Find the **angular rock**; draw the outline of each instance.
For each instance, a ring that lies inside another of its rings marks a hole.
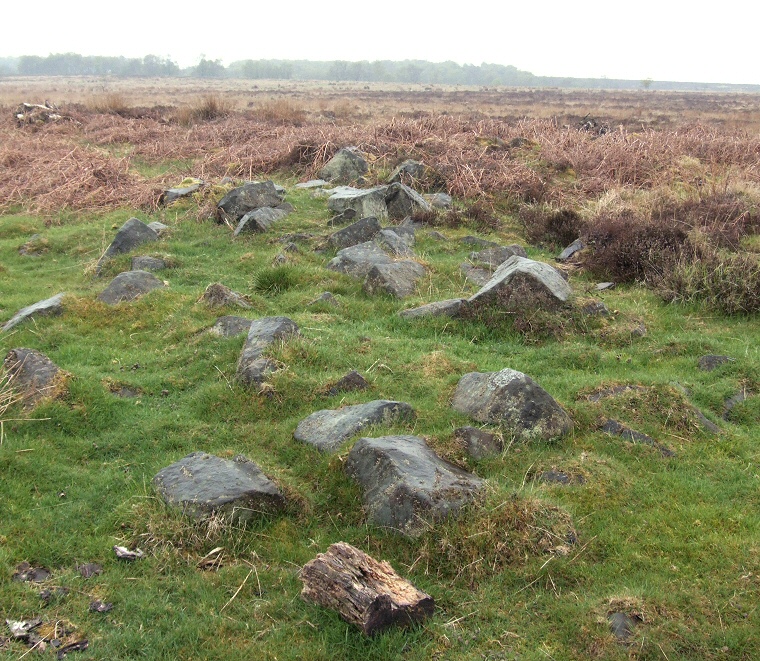
[[[348,187],[337,187],[328,200],[328,209],[335,213],[343,213],[349,209],[353,210],[358,218],[369,217],[373,216],[381,220],[388,218],[388,210],[385,200],[386,186],[367,189],[359,189]]]
[[[334,410],[327,409],[314,412],[299,423],[294,433],[294,438],[299,441],[313,445],[323,452],[334,452],[347,440],[371,425],[389,425],[399,421],[412,420],[415,414],[413,409],[408,403],[385,400],[377,400],[368,403],[349,406]]]
[[[464,444],[464,448],[468,455],[477,460],[490,456],[497,455],[502,452],[503,446],[501,439],[495,434],[471,426],[459,427],[454,432],[454,437]]]
[[[217,319],[213,326],[209,329],[209,333],[223,337],[231,337],[249,332],[252,321],[253,320],[237,316],[222,316]]]
[[[325,186],[329,183],[323,179],[316,179],[314,180],[310,180],[306,182],[302,182],[295,185],[295,188],[300,189],[305,189],[320,188]]]
[[[742,403],[752,396],[752,393],[743,388],[743,389],[737,392],[732,396],[725,400],[724,404],[724,408],[722,416],[723,419],[729,421],[731,412],[737,405]]]
[[[379,243],[389,249],[392,254],[399,257],[415,257],[415,252],[411,249],[409,240],[406,238],[408,234],[404,232],[402,228],[398,228],[401,234],[395,230],[389,229],[384,229],[380,231],[378,238]],[[411,236],[411,241],[414,242],[414,235],[412,231]]]
[[[272,224],[288,215],[289,211],[283,208],[260,207],[245,214],[238,223],[234,231],[233,236],[237,236],[242,233],[251,232],[264,233],[270,228]]]
[[[283,201],[284,197],[277,189],[272,181],[258,182],[247,183],[230,191],[218,202],[216,214],[217,222],[237,225],[241,218],[251,211],[264,207],[277,208]]]
[[[131,270],[156,271],[166,268],[166,262],[161,259],[148,256],[134,256],[131,261]]]
[[[327,239],[330,246],[341,249],[346,248],[372,240],[381,230],[380,224],[377,218],[372,216],[363,218],[340,230],[334,233]]]
[[[361,374],[355,370],[352,370],[340,379],[328,389],[328,394],[332,396],[344,392],[363,390],[369,388],[369,384]]]
[[[368,172],[368,166],[367,162],[355,147],[348,147],[339,150],[318,173],[319,178],[332,182],[349,184],[359,180]]]
[[[387,264],[375,264],[368,272],[362,289],[369,295],[375,295],[382,292],[389,294],[397,298],[404,298],[415,293],[417,283],[427,272],[426,268],[417,262],[406,260]]]
[[[281,316],[275,317],[267,317],[252,321],[245,344],[241,352],[238,362],[236,376],[239,381],[245,385],[261,383],[267,374],[277,370],[277,364],[261,355],[272,344],[279,340],[284,340],[292,336],[300,334],[298,326],[291,319]]]
[[[585,246],[581,240],[582,239],[576,239],[559,254],[556,258],[557,261],[564,262],[568,260],[577,253],[581,251]]]
[[[403,310],[398,313],[402,318],[412,319],[416,318],[432,316],[443,316],[454,317],[461,311],[463,306],[466,302],[466,299],[450,299],[442,301],[430,303],[416,308]]]
[[[447,210],[453,208],[453,199],[449,194],[439,192],[425,197],[434,209],[443,209]]]
[[[338,252],[335,258],[330,261],[326,268],[335,271],[345,273],[355,278],[364,278],[374,266],[380,264],[388,264],[392,263],[392,259],[375,243],[370,241],[343,249]]]
[[[478,252],[474,252],[469,255],[469,259],[474,262],[485,265],[489,269],[494,270],[506,260],[515,255],[526,257],[525,251],[521,246],[516,245],[512,246],[505,246],[491,247]]]
[[[428,232],[427,235],[428,237],[437,241],[447,242],[448,238],[440,232],[434,230]]]
[[[249,301],[244,295],[233,291],[228,287],[220,283],[213,283],[208,286],[199,300],[203,302],[211,308],[218,308],[227,306],[248,309],[252,307]]]
[[[698,359],[698,366],[700,370],[707,371],[712,371],[724,364],[734,361],[734,359],[728,356],[722,355],[704,355]]]
[[[460,269],[465,276],[466,279],[481,287],[485,286],[490,281],[493,276],[492,272],[483,268],[476,267],[468,263],[464,263],[460,265]]]
[[[194,452],[160,471],[153,479],[153,483],[161,497],[169,505],[180,509],[186,514],[198,519],[216,515],[233,522],[245,522],[259,515],[281,511],[285,506],[285,499],[279,489],[261,470],[255,463],[239,455],[232,462],[203,452]]]
[[[649,445],[657,449],[664,457],[671,457],[676,456],[674,452],[656,441],[652,438],[645,434],[631,429],[616,420],[608,419],[602,427],[602,431],[612,435],[619,436],[624,439],[635,444],[644,444]]]
[[[198,191],[205,182],[198,180],[196,182],[188,185],[169,189],[164,192],[159,199],[159,204],[167,206],[184,197],[187,197]]]
[[[338,306],[339,302],[331,292],[325,292],[317,298],[309,303],[309,307],[310,306],[321,304],[333,306]]]
[[[398,166],[389,177],[388,183],[400,183],[409,184],[422,179],[425,174],[425,167],[423,163],[412,159],[407,159]]]
[[[603,302],[599,300],[593,300],[588,302],[581,307],[581,313],[587,316],[609,316],[609,310]]]
[[[101,294],[96,299],[108,305],[114,305],[135,300],[153,290],[166,287],[163,281],[147,271],[136,270],[123,272],[116,276]]]
[[[158,221],[154,221],[150,223],[149,222],[148,227],[156,232],[159,237],[170,227]]]
[[[510,297],[510,292],[526,288],[529,296],[533,296],[538,304],[545,299],[558,305],[567,301],[572,294],[571,288],[555,268],[548,264],[516,256],[512,256],[498,267],[489,281],[483,288],[469,299],[470,303],[478,301],[492,302],[501,291]],[[521,298],[527,294],[521,292]]]
[[[532,379],[523,373],[508,368],[498,372],[486,373],[475,372],[464,375],[457,385],[452,402],[453,408],[479,422],[487,422],[499,424],[518,441],[549,440],[568,434],[573,428],[572,420],[556,401]]]
[[[597,291],[603,291],[615,288],[616,284],[617,283],[611,282],[601,282],[603,283],[598,283],[595,287],[596,292]]]
[[[33,317],[40,316],[47,316],[60,315],[63,311],[62,300],[66,293],[60,293],[52,297],[23,308],[16,313],[12,318],[3,325],[1,330],[4,332],[9,330],[26,320]]]
[[[387,187],[385,198],[388,216],[392,219],[402,219],[412,215],[417,212],[422,211],[430,211],[432,206],[418,193],[406,185],[399,183],[393,183]]]
[[[353,221],[356,217],[356,211],[351,208],[347,208],[342,212],[338,214],[329,220],[327,224],[329,227],[333,227],[347,223]]]
[[[20,394],[21,400],[27,408],[31,408],[43,399],[49,397],[55,397],[63,387],[65,375],[56,364],[51,361],[47,356],[35,350],[26,348],[17,348],[9,351],[5,357],[3,365],[9,377],[10,385]]]
[[[429,527],[429,523],[454,515],[465,505],[472,502],[485,485],[481,479],[441,459],[427,445],[423,438],[415,436],[388,436],[377,438],[360,438],[349,453],[346,465],[346,473],[357,481],[364,490],[363,503],[369,519],[374,525],[392,528],[410,536],[417,536]]]
[[[116,255],[126,253],[147,242],[158,241],[158,233],[143,222],[136,218],[130,218],[119,230],[106,251],[100,259],[96,267],[96,273],[100,273],[102,267],[107,260]]]

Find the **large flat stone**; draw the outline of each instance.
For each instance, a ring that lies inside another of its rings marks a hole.
[[[419,307],[400,311],[399,314],[402,318],[412,319],[416,318],[434,316],[443,316],[454,317],[461,311],[463,306],[466,302],[466,299],[451,299],[430,303]]]
[[[45,398],[56,396],[62,388],[64,372],[44,354],[36,350],[25,348],[17,348],[9,351],[4,360],[3,366],[10,378],[11,386],[21,395],[21,400],[26,408],[32,407]]]
[[[336,213],[342,213],[349,209],[354,210],[357,218],[374,217],[384,221],[388,216],[388,210],[385,200],[386,186],[367,189],[359,189],[348,187],[337,187],[328,200],[328,209]]]
[[[49,316],[61,314],[63,310],[62,301],[66,293],[60,293],[52,297],[23,308],[16,313],[13,317],[2,326],[2,331],[6,331],[10,330],[17,325],[30,318],[38,316]]]
[[[313,413],[299,423],[294,433],[294,439],[313,445],[323,451],[333,452],[337,450],[345,441],[371,425],[389,425],[397,421],[408,420],[414,418],[414,410],[410,405],[400,401],[377,400],[368,403],[348,406],[335,410],[321,410]]]
[[[129,302],[137,299],[149,292],[153,290],[166,287],[163,281],[147,271],[136,270],[121,273],[114,278],[105,289],[97,298],[100,301],[109,305],[115,305],[124,302]]]
[[[344,273],[358,279],[365,277],[370,270],[377,264],[389,264],[393,261],[389,255],[382,250],[375,242],[370,241],[340,250],[335,257],[329,263],[327,268],[331,270]]]
[[[378,218],[370,216],[361,219],[344,228],[333,233],[328,239],[330,246],[341,249],[370,241],[382,230]]]
[[[368,295],[375,295],[379,293],[385,293],[398,298],[405,298],[415,293],[418,281],[426,275],[427,269],[416,261],[404,260],[385,264],[376,264],[368,271],[363,288]]]

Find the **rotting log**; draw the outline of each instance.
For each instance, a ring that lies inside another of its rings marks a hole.
[[[434,612],[434,601],[431,596],[421,591],[396,573],[387,561],[378,561],[345,542],[339,542],[330,546],[326,552],[318,555],[303,567],[300,577],[304,584],[301,595],[304,599],[338,611],[343,619],[357,626],[368,636],[393,625],[406,625],[423,620]]]

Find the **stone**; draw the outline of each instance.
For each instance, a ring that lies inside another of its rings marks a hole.
[[[507,368],[498,372],[484,373],[474,372],[463,375],[457,386],[451,403],[454,410],[467,415],[478,422],[498,424],[518,441],[551,440],[572,432],[573,424],[569,416],[555,400],[530,377],[518,371]]]
[[[388,210],[385,199],[386,186],[367,189],[359,189],[348,187],[337,187],[328,200],[328,209],[335,213],[343,213],[349,209],[353,210],[357,218],[374,217],[384,221],[388,216]]]
[[[743,388],[743,389],[739,391],[724,401],[724,408],[722,416],[723,419],[728,421],[730,419],[730,415],[732,411],[737,405],[742,403],[752,396],[752,393]]]
[[[190,454],[160,471],[153,479],[153,483],[160,496],[168,505],[180,509],[189,516],[200,519],[217,515],[230,522],[243,523],[263,514],[275,513],[284,509],[286,502],[281,492],[256,464],[241,455],[230,461],[199,451]]]
[[[112,242],[98,262],[95,272],[99,274],[106,261],[116,255],[129,252],[141,245],[148,242],[153,242],[158,240],[158,234],[146,224],[138,219],[133,217],[128,220],[118,231]]]
[[[394,256],[401,257],[414,257],[415,253],[410,246],[409,240],[405,237],[409,235],[403,231],[403,228],[398,228],[401,234],[395,230],[391,229],[382,229],[379,234],[377,239],[379,243],[390,251]],[[414,240],[414,235],[412,231],[411,237],[412,243]]]
[[[581,484],[585,483],[585,478],[579,474],[573,474],[558,470],[553,469],[546,471],[544,471],[538,475],[538,480],[543,483],[552,484],[568,485],[575,484]]]
[[[131,261],[131,270],[152,271],[157,271],[166,268],[166,262],[162,259],[146,256],[134,256]]]
[[[381,230],[380,223],[376,217],[371,216],[363,218],[340,230],[329,236],[328,242],[331,247],[340,249],[349,247],[372,240]]]
[[[295,189],[307,189],[320,188],[329,185],[327,181],[323,179],[314,179],[306,182],[302,182],[295,185]]]
[[[356,217],[356,213],[355,209],[351,208],[346,208],[346,209],[329,220],[327,224],[330,227],[334,227],[339,225],[343,225],[354,220]]]
[[[34,234],[21,246],[19,247],[18,251],[19,255],[31,257],[40,257],[49,250],[48,240],[39,234]]]
[[[412,159],[407,159],[398,166],[396,168],[390,176],[388,180],[388,184],[395,183],[400,183],[409,184],[422,179],[425,174],[425,167],[423,163]]]
[[[438,231],[432,230],[427,233],[427,236],[432,239],[437,241],[446,242],[449,240],[445,235]]]
[[[525,257],[525,251],[519,246],[500,246],[487,248],[481,251],[470,253],[469,258],[472,262],[484,265],[489,269],[494,270],[506,260],[515,255]]]
[[[635,392],[643,393],[647,391],[648,387],[635,384],[623,384],[621,385],[615,386],[598,390],[592,393],[588,397],[588,401],[595,403],[607,398],[620,396],[628,393]]]
[[[512,292],[519,291],[521,300],[526,294],[521,291],[525,287],[528,295],[535,300],[536,304],[549,303],[553,305],[558,305],[566,302],[572,294],[571,288],[558,271],[548,264],[516,256],[511,257],[499,266],[487,284],[469,299],[470,304],[479,301],[488,303],[493,302],[500,293],[506,295],[508,301],[512,296]],[[525,300],[524,304],[528,305],[529,301]]]
[[[635,627],[642,622],[641,618],[637,616],[631,617],[627,614],[623,612],[616,612],[609,614],[608,619],[611,631],[617,640],[623,642],[628,641],[633,635]]]
[[[698,366],[700,370],[707,371],[712,371],[724,364],[729,362],[733,362],[734,359],[728,356],[722,355],[704,355],[698,359]]]
[[[482,459],[486,457],[500,454],[503,449],[503,445],[501,440],[496,434],[477,428],[470,426],[466,426],[455,429],[454,433],[454,437],[463,444],[464,448],[468,455],[477,460]]]
[[[611,282],[601,282],[603,283],[598,283],[595,287],[596,292],[597,291],[602,291],[609,290],[615,288],[616,284],[617,283]]]
[[[211,308],[218,308],[227,306],[248,309],[252,307],[247,297],[242,294],[233,291],[228,287],[220,283],[213,283],[208,285],[204,293],[199,300],[203,302]]]
[[[368,171],[368,166],[367,162],[356,147],[341,148],[327,163],[318,173],[319,178],[332,182],[348,184],[361,180]]]
[[[640,338],[646,336],[648,331],[644,323],[640,323],[633,326],[630,331],[632,337]]]
[[[328,388],[327,393],[328,395],[333,396],[343,392],[359,391],[369,388],[369,384],[361,374],[355,370],[352,370],[340,379],[333,385]]]
[[[461,311],[466,302],[466,299],[451,299],[430,303],[419,307],[400,311],[399,316],[403,318],[410,319],[433,316],[439,316],[456,317]]]
[[[378,438],[360,438],[350,451],[346,463],[346,473],[358,482],[363,490],[363,504],[369,520],[375,525],[397,530],[411,537],[419,536],[434,522],[457,514],[462,507],[473,502],[484,487],[484,482],[475,476],[443,460],[419,436],[387,436]]]
[[[162,205],[167,206],[184,197],[187,197],[198,191],[206,183],[200,180],[196,180],[195,182],[188,185],[169,189],[165,191],[162,194],[159,199],[159,204]]]
[[[96,299],[108,305],[116,305],[120,303],[134,301],[151,291],[166,287],[163,281],[147,271],[137,270],[119,273],[109,284],[103,292]]]
[[[610,312],[604,303],[599,300],[593,300],[584,304],[581,308],[581,313],[587,316],[609,316]]]
[[[241,352],[238,362],[236,376],[239,381],[245,385],[260,384],[269,373],[277,370],[277,364],[270,360],[263,357],[264,351],[276,341],[284,340],[300,334],[297,324],[287,317],[278,316],[262,318],[252,321],[245,344]]]
[[[366,276],[375,265],[392,263],[392,259],[375,243],[370,241],[343,249],[338,252],[335,258],[330,261],[326,268],[331,270],[344,273],[358,279]]]
[[[432,206],[418,193],[409,187],[401,183],[393,183],[387,187],[385,195],[385,201],[387,208],[387,214],[390,219],[402,219],[421,211],[430,211]]]
[[[416,231],[420,228],[419,224],[412,221],[412,219],[408,217],[403,220],[400,224],[387,228],[386,229],[394,232],[410,246],[414,245],[416,238]]]
[[[285,217],[289,212],[282,208],[262,207],[253,210],[245,214],[239,221],[232,235],[237,236],[242,233],[253,232],[261,233],[266,231],[277,221]]]
[[[47,316],[60,315],[63,311],[63,305],[62,303],[65,293],[59,293],[52,297],[25,307],[20,310],[9,320],[2,326],[2,331],[7,332],[19,324],[28,319],[39,316]]]
[[[277,189],[272,181],[247,183],[228,192],[217,204],[216,216],[218,222],[236,226],[245,215],[253,210],[265,207],[275,208],[282,204],[284,197]]]
[[[376,295],[380,293],[385,293],[398,298],[405,298],[415,293],[418,281],[427,274],[427,269],[416,261],[405,260],[386,264],[375,264],[368,272],[362,289],[369,295]]]
[[[32,349],[24,348],[17,348],[9,351],[5,357],[3,366],[8,374],[10,385],[18,392],[25,407],[30,408],[46,398],[56,397],[63,390],[65,383],[65,373],[43,353]]]
[[[214,335],[225,337],[233,337],[244,333],[248,334],[252,320],[237,316],[223,316],[218,318],[208,332]]]
[[[469,235],[459,239],[459,242],[464,244],[474,246],[483,249],[492,247],[497,248],[501,247],[499,244],[492,241],[486,240],[479,237]]]
[[[325,292],[317,298],[309,303],[309,307],[310,306],[321,304],[333,306],[338,306],[339,302],[331,292]]]
[[[170,227],[158,221],[154,221],[148,224],[148,226],[151,229],[156,232],[159,237],[166,232]]]
[[[433,209],[444,210],[449,210],[453,208],[453,199],[449,194],[438,192],[427,197],[430,204]]]
[[[344,442],[368,427],[374,425],[390,425],[396,422],[412,420],[415,414],[413,409],[408,403],[386,400],[377,400],[367,403],[347,406],[334,410],[327,409],[314,412],[299,423],[294,433],[294,439],[312,445],[324,452],[336,452]]]
[[[555,259],[560,262],[564,262],[568,260],[583,249],[585,246],[581,239],[576,239],[559,254]]]
[[[464,263],[460,265],[460,269],[464,275],[466,279],[481,287],[485,286],[491,279],[493,275],[491,271],[483,268],[476,267],[468,263]]]
[[[608,419],[604,424],[601,429],[608,434],[618,436],[634,444],[645,444],[656,448],[665,457],[671,457],[676,456],[674,452],[668,448],[662,445],[644,433],[637,431],[631,429],[616,420]]]

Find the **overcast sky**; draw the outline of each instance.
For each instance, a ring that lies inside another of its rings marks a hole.
[[[228,64],[238,59],[387,60],[422,59],[436,62],[452,60],[461,64],[495,63],[509,65],[541,75],[760,84],[757,29],[760,8],[748,0],[703,4],[670,0],[627,2],[587,0],[508,3],[500,0],[383,2],[291,0],[287,2],[227,0],[223,2],[184,3],[138,0],[122,3],[105,3],[100,0],[38,0],[32,4],[14,1],[4,2],[0,16],[4,27],[0,41],[0,56],[39,55],[72,51],[85,55],[168,56],[182,66],[195,65],[202,56]]]

